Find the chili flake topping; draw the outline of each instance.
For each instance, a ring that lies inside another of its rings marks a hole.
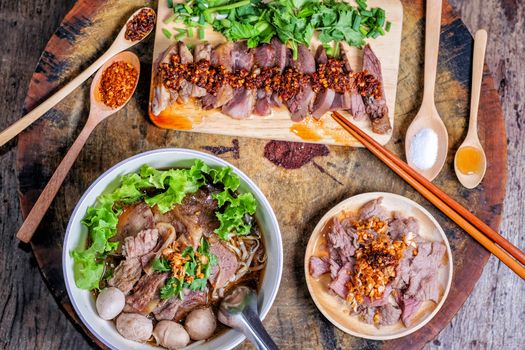
[[[99,88],[101,99],[104,104],[111,108],[117,108],[121,106],[129,99],[133,92],[138,78],[138,72],[131,64],[122,61],[118,61],[113,63],[107,68],[103,72]]]
[[[155,24],[156,16],[155,11],[150,8],[144,8],[130,20],[127,24],[125,35],[125,39],[133,41],[138,41],[143,39],[152,29]]]

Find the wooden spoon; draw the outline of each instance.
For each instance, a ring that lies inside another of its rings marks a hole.
[[[484,30],[479,30],[475,33],[472,75],[472,85],[470,113],[468,132],[465,139],[456,153],[454,164],[456,174],[461,184],[465,187],[471,189],[476,187],[482,180],[485,174],[487,165],[486,158],[483,148],[479,140],[477,126],[478,118],[478,110],[482,80],[484,63],[484,59],[487,41],[487,32]],[[462,165],[465,161],[473,163],[464,170]]]
[[[140,74],[140,63],[138,57],[133,53],[126,51],[111,58],[96,74],[92,82],[90,92],[90,113],[85,126],[61,162],[31,210],[17,234],[17,238],[22,241],[28,243],[39,225],[42,219],[56,195],[64,180],[88,138],[91,133],[98,124],[121,109],[129,100],[133,94],[119,107],[115,108],[111,108],[107,106],[100,100],[99,91],[99,87],[103,71],[113,63],[117,61],[123,61],[130,64],[136,69],[138,74]],[[138,75],[137,80],[133,89],[134,93],[138,82]]]
[[[0,147],[13,138],[43,115],[84,82],[113,56],[133,46],[141,41],[148,36],[153,28],[140,40],[133,41],[125,39],[125,34],[128,23],[141,11],[149,8],[145,7],[138,10],[131,16],[123,27],[110,47],[106,52],[84,71],[45,101],[23,117],[2,132],[0,134]]]
[[[435,107],[434,94],[437,66],[439,47],[441,20],[442,0],[428,0],[426,7],[425,51],[424,88],[423,102],[418,113],[407,130],[405,141],[405,148],[408,164],[413,168],[420,172],[424,177],[431,181],[439,174],[445,162],[448,149],[448,134],[445,126]],[[432,130],[437,136],[437,156],[432,166],[427,169],[420,169],[415,165],[411,156],[412,144],[415,136],[422,130],[427,128]]]

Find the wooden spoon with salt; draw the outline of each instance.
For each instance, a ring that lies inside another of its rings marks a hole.
[[[86,123],[83,129],[61,162],[23,223],[17,234],[17,238],[22,241],[28,243],[31,239],[33,235],[56,195],[64,180],[87,140],[89,136],[98,124],[124,107],[132,96],[137,86],[138,80],[140,73],[140,62],[137,56],[133,52],[125,51],[111,58],[96,74],[92,82],[90,92],[90,113]],[[122,62],[131,64],[137,73],[136,80],[132,90],[129,95],[128,99],[119,106],[115,108],[111,108],[105,105],[102,101],[99,89],[104,71],[115,62]]]
[[[129,22],[130,24],[141,11],[150,11],[155,14],[154,10],[145,6],[133,13],[122,28],[112,44],[107,51],[92,64],[76,77],[46,100],[30,112],[6,129],[0,133],[0,147],[13,138],[38,119],[67,96],[74,90],[84,82],[104,64],[115,55],[137,44],[149,35],[153,29],[153,26],[137,40],[126,39],[126,32]]]
[[[423,102],[418,113],[412,122],[407,131],[405,139],[405,148],[408,164],[420,173],[426,178],[431,181],[439,174],[446,160],[448,149],[448,132],[436,108],[434,97],[439,47],[441,20],[442,0],[428,0],[426,6],[425,49],[424,90]],[[415,139],[424,139],[418,143],[418,147],[412,147]],[[419,146],[421,143],[427,145],[428,149]],[[430,156],[435,159],[429,159]]]

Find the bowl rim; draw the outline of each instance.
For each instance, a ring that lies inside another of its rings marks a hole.
[[[306,282],[310,296],[318,309],[330,322],[343,332],[356,337],[373,340],[391,340],[404,337],[417,331],[430,322],[437,314],[445,303],[452,285],[453,273],[453,258],[452,253],[448,239],[443,229],[439,223],[429,211],[421,205],[413,200],[404,196],[398,194],[387,192],[363,192],[347,198],[339,202],[325,213],[319,221],[313,230],[308,241],[305,251],[304,266],[304,270]],[[328,220],[344,210],[344,205],[352,201],[358,200],[361,197],[368,197],[372,199],[380,197],[387,197],[400,199],[422,212],[434,225],[443,239],[448,257],[448,264],[447,268],[448,276],[444,292],[442,297],[433,310],[419,323],[396,334],[388,335],[372,335],[352,330],[345,327],[331,317],[329,313],[325,311],[323,304],[313,292],[311,284],[312,282],[309,273],[309,266],[308,251],[310,250],[314,233],[320,232]]]
[[[66,243],[70,238],[73,223],[72,219],[76,217],[80,209],[81,205],[96,186],[112,172],[132,161],[152,155],[166,153],[178,153],[187,155],[206,162],[207,158],[215,161],[225,166],[229,166],[237,174],[250,190],[250,192],[254,192],[260,199],[259,203],[269,211],[269,218],[271,222],[275,224],[276,231],[274,235],[277,242],[277,251],[275,255],[277,268],[277,275],[273,278],[275,287],[271,291],[268,296],[268,301],[266,305],[262,305],[260,313],[260,320],[264,320],[274,303],[280,287],[283,270],[283,246],[280,226],[274,211],[267,198],[257,185],[241,170],[229,162],[214,155],[199,151],[183,148],[160,148],[139,153],[124,159],[109,168],[96,178],[83,193],[77,202],[74,209],[70,215],[63,242],[62,255],[62,270],[68,297],[76,314],[91,334],[109,348],[115,350],[120,350],[98,333],[86,319],[80,310],[75,299],[73,298],[67,271],[66,259],[69,254],[66,248]],[[244,341],[246,337],[238,332],[234,333],[232,341],[225,349],[232,349]],[[185,348],[199,349],[190,345]],[[73,280],[72,285],[75,284]]]

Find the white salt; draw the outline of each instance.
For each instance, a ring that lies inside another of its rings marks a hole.
[[[410,163],[420,170],[426,170],[432,168],[437,159],[438,151],[438,136],[431,128],[424,128],[417,132],[416,134],[412,139],[409,155]]]

